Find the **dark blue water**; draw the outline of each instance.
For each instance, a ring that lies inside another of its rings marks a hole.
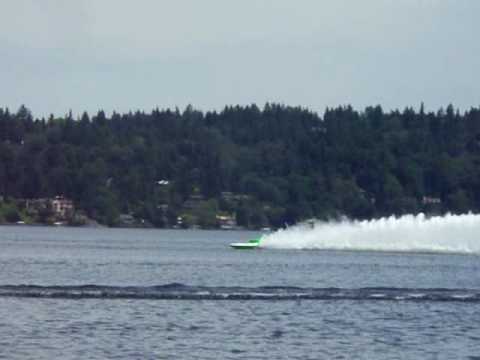
[[[166,358],[226,359],[233,358],[264,359],[387,359],[480,359],[480,257],[461,255],[410,254],[359,252],[258,250],[254,251],[236,251],[229,248],[227,243],[246,240],[257,234],[246,232],[177,231],[0,227],[0,359],[99,359]]]

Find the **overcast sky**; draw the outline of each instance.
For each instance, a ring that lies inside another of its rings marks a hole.
[[[63,115],[71,109],[76,115],[86,110],[92,113],[101,108],[107,111],[150,110],[155,107],[185,107],[188,103],[201,110],[220,109],[227,104],[263,104],[267,101],[306,106],[322,114],[326,106],[350,104],[359,109],[380,103],[385,109],[416,107],[423,101],[428,109],[437,109],[450,103],[463,110],[480,104],[480,0],[153,0],[1,0],[0,7],[0,105],[15,111],[24,103],[37,117],[49,114]]]

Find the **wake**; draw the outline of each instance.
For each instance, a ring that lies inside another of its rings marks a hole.
[[[242,301],[253,300],[262,301],[301,300],[318,300],[339,301],[343,300],[358,301],[402,301],[425,302],[457,302],[480,303],[480,291],[471,289],[430,289],[375,287],[350,289],[346,288],[307,288],[282,286],[252,287],[220,287],[194,286],[175,283],[155,286],[126,286],[80,285],[47,286],[31,285],[0,285],[0,299],[8,297],[21,298],[74,299],[101,299],[120,300],[124,299],[137,300],[179,300]]]
[[[302,224],[264,236],[260,247],[276,249],[312,249],[362,251],[407,252],[449,253],[470,254],[480,254],[480,215],[470,214],[460,215],[451,215],[427,217],[423,214],[415,215],[407,215],[397,218],[391,217],[365,221],[352,221],[348,220],[333,222],[322,222],[318,221],[312,224]]]

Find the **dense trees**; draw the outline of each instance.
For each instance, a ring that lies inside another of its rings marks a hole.
[[[426,113],[422,105],[418,112],[410,108],[400,111],[384,112],[380,106],[366,108],[362,113],[349,106],[327,109],[322,118],[307,109],[267,103],[262,110],[255,105],[227,107],[222,111],[202,113],[189,106],[182,112],[156,109],[149,113],[140,112],[107,116],[102,110],[91,117],[86,113],[74,120],[71,113],[61,118],[35,119],[24,105],[15,113],[0,108],[0,194],[6,202],[10,199],[50,197],[63,195],[71,199],[90,216],[106,224],[115,224],[120,213],[132,214],[157,226],[171,226],[183,213],[188,221],[208,227],[214,226],[216,213],[235,213],[239,224],[250,227],[279,226],[312,217],[326,218],[344,215],[357,218],[420,212],[454,212],[479,211],[480,204],[480,109],[474,108],[461,114],[451,106],[434,113]],[[3,216],[12,219],[16,212],[9,207]],[[198,202],[192,207],[192,198]]]

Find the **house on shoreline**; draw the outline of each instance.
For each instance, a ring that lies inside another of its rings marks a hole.
[[[17,204],[20,209],[24,209],[26,214],[34,220],[34,222],[47,223],[51,222],[55,223],[59,223],[70,220],[74,216],[75,210],[74,204],[72,200],[60,195],[53,198],[21,199],[17,201]]]

